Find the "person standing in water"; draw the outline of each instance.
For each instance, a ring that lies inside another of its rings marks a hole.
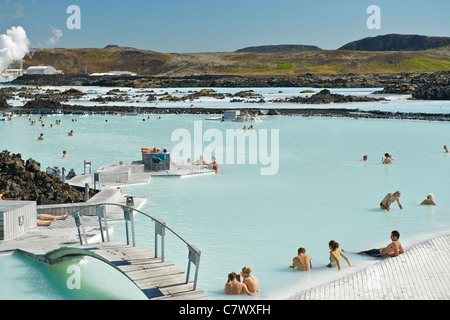
[[[400,209],[403,209],[401,204],[399,200],[400,195],[401,197],[401,192],[399,191],[394,192],[396,193],[391,193],[387,194],[384,198],[380,203],[380,207],[383,211],[384,210],[390,211],[391,207],[391,204],[396,200]]]
[[[382,164],[391,164],[393,159],[392,160],[392,156],[387,153],[385,153],[385,158],[382,157]]]

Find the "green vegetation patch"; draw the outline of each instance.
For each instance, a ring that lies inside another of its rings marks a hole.
[[[290,63],[278,63],[277,66],[278,69],[284,70],[288,70],[292,69],[292,64]]]
[[[446,61],[442,61],[426,58],[411,58],[400,63],[400,68],[403,70],[431,71],[435,71],[450,70],[450,62]]]

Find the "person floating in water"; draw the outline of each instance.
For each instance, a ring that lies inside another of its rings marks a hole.
[[[446,153],[450,153],[450,152],[447,146],[445,144],[443,147]]]
[[[380,207],[383,211],[384,210],[390,211],[391,207],[391,204],[396,200],[400,209],[403,209],[401,204],[399,200],[400,195],[401,197],[401,192],[399,191],[394,192],[396,193],[391,193],[387,194],[384,198],[380,203]]]
[[[62,159],[65,159],[67,154],[67,151],[65,150],[64,149]]]
[[[361,161],[364,162],[368,161],[368,156],[366,155],[364,155]]]
[[[434,200],[434,194],[430,193],[427,196],[427,198],[421,202],[421,205],[437,205],[437,204]]]
[[[398,239],[399,239],[400,235],[398,231],[394,229],[391,233],[390,239],[391,237],[392,242],[384,248],[367,250],[358,252],[357,254],[364,255],[366,255],[374,257],[380,257],[384,258],[397,256],[404,253],[404,250],[401,244]],[[341,251],[345,252],[345,249]]]
[[[37,140],[42,141],[44,140],[44,135],[45,134],[41,133]]]

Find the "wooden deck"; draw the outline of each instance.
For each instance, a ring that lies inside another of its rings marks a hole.
[[[140,246],[131,246],[124,243],[112,242],[106,242],[104,243],[70,246],[70,248],[78,248],[87,250],[107,260],[113,265],[120,270],[137,285],[150,300],[211,300],[198,285],[195,291],[193,289],[193,281],[186,282],[186,272],[182,270],[173,263],[167,260],[161,263],[161,257],[155,258],[154,252],[147,248]]]

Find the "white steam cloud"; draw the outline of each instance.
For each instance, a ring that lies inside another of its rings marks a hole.
[[[20,26],[16,27],[12,27],[6,31],[6,34],[0,35],[0,73],[5,71],[12,62],[23,59],[25,55],[29,52],[30,46],[30,42],[26,34],[26,31]]]
[[[59,29],[57,29],[52,26],[49,27],[51,27],[53,36],[47,41],[47,44],[50,45],[55,45],[58,40],[63,36],[63,32]]]

